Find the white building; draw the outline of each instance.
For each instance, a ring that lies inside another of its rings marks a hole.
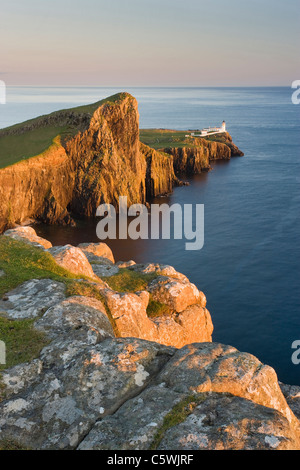
[[[211,127],[202,129],[199,134],[191,133],[191,136],[196,137],[200,137],[209,136],[215,134],[222,133],[226,132],[226,124],[224,120],[221,127]]]

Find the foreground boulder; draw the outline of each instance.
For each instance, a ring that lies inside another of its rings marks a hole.
[[[74,274],[86,276],[91,278],[95,278],[93,270],[87,258],[81,249],[70,245],[64,246],[56,246],[47,250],[54,258],[57,264],[62,267]]]
[[[7,293],[4,299],[0,300],[0,312],[9,318],[14,319],[34,318],[45,312],[50,307],[65,299],[65,287],[63,283],[58,282],[47,279],[42,279],[38,280],[34,279],[33,280],[27,281],[11,291]]]
[[[38,236],[33,228],[29,226],[19,226],[12,229],[8,230],[3,234],[16,240],[22,241],[26,243],[39,248],[43,248],[48,249],[52,247],[52,243],[47,240]]]
[[[91,262],[97,262],[99,257],[100,258],[104,258],[109,260],[113,263],[115,262],[113,254],[111,250],[107,244],[103,243],[82,243],[77,246],[84,252],[84,253],[87,257],[90,263]]]

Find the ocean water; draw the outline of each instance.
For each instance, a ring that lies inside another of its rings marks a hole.
[[[0,107],[0,128],[55,110],[96,101],[119,91],[129,91],[139,100],[140,126],[146,128],[156,127],[179,129],[192,129],[221,124],[224,119],[235,143],[244,151],[245,157],[215,164],[211,172],[189,178],[190,186],[175,188],[171,196],[157,199],[159,202],[205,204],[205,244],[201,251],[184,251],[184,241],[178,240],[109,241],[117,259],[133,259],[139,262],[153,262],[168,263],[185,274],[206,294],[215,329],[212,340],[235,346],[240,350],[254,354],[263,362],[273,366],[282,382],[300,385],[300,365],[294,365],[291,360],[293,342],[300,339],[300,248],[299,244],[300,172],[299,160],[300,128],[300,107],[291,103],[291,88],[137,88],[133,89],[82,88],[8,88],[7,104]],[[96,221],[83,221],[75,228],[37,226],[38,232],[56,244],[96,241]]]

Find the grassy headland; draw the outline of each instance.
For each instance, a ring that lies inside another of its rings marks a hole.
[[[116,103],[122,100],[126,94],[124,93],[119,93],[92,104],[72,108],[58,111],[23,122],[0,130],[0,169],[9,166],[26,159],[43,154],[49,147],[57,141],[63,141],[77,134],[80,129],[80,125],[72,124],[72,113],[76,119],[74,121],[79,123],[85,119],[90,119],[97,108],[107,103],[112,104]]]
[[[196,131],[182,131],[163,129],[140,129],[140,138],[141,142],[157,150],[167,148],[182,148],[186,147],[191,148],[195,148],[200,141],[199,137],[185,137],[192,132],[198,132]],[[212,142],[217,142],[226,143],[226,134],[215,134],[210,136],[205,136],[205,138],[200,138]]]

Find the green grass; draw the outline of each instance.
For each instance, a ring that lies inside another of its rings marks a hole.
[[[147,314],[149,318],[156,318],[171,314],[171,312],[169,306],[153,299],[150,297],[149,303],[147,309]]]
[[[6,348],[6,365],[0,365],[0,371],[14,366],[18,364],[27,362],[37,357],[44,346],[49,343],[44,334],[34,329],[33,323],[36,319],[12,320],[0,317],[0,339],[5,342]]]
[[[189,131],[179,131],[159,129],[140,129],[140,138],[141,142],[156,150],[160,149],[177,147],[185,147],[191,144],[191,139],[187,139],[185,136]]]
[[[51,279],[64,282],[69,279],[78,279],[83,277],[71,273],[58,265],[50,254],[38,248],[29,245],[23,242],[17,241],[5,236],[0,236],[0,269],[4,271],[5,275],[0,277],[0,296],[26,281],[33,279]]]
[[[54,144],[54,138],[59,134],[63,134],[67,129],[56,127],[44,127],[40,129],[35,129],[24,134],[19,134],[12,136],[11,135],[3,136],[0,140],[0,168],[3,168],[36,155],[43,153],[47,149]]]
[[[80,129],[66,123],[66,113],[74,113],[80,115],[87,115],[91,117],[97,108],[105,104],[113,104],[123,100],[127,93],[119,93],[112,96],[92,104],[77,107],[54,112],[48,115],[38,117],[22,123],[0,130],[0,169],[9,166],[26,159],[43,154],[54,142],[55,139],[62,141],[77,134]],[[49,124],[46,121],[51,118],[55,121],[55,125]]]
[[[180,403],[176,404],[172,410],[165,417],[162,425],[159,429],[155,435],[152,443],[149,450],[154,450],[158,448],[166,432],[171,428],[185,421],[189,415],[193,412],[196,407],[205,400],[207,394],[203,393],[204,394],[192,395],[187,397],[183,399]]]
[[[102,280],[106,282],[109,286],[112,289],[119,292],[134,292],[144,290],[147,286],[149,282],[156,278],[158,274],[156,273],[143,274],[126,268],[121,268],[118,273],[110,277],[102,277]]]
[[[179,131],[164,129],[140,129],[140,138],[141,142],[157,150],[161,150],[167,148],[182,148],[186,147],[191,148],[197,147],[197,144],[200,138],[184,137],[192,132],[190,131]],[[226,142],[226,137],[224,136],[215,134],[215,135],[203,137],[206,141]]]

